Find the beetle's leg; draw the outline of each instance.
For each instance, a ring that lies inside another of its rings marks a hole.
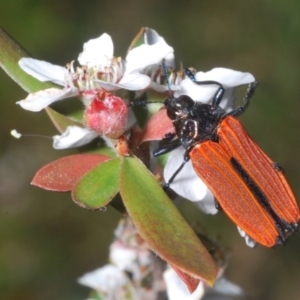
[[[169,133],[168,133],[164,136],[162,140],[166,142],[168,142],[172,141],[172,140],[176,135],[176,133],[175,132],[171,132]]]
[[[199,85],[215,85],[219,86],[219,87],[213,98],[212,103],[213,106],[219,106],[220,103],[223,97],[225,90],[223,86],[223,85],[218,82],[209,80],[207,81],[196,81],[196,79],[192,71],[188,69],[185,69],[185,74],[195,83]]]
[[[170,179],[169,179],[167,183],[166,182],[163,188],[165,189],[163,190],[167,190],[170,186],[170,185],[174,180],[178,174],[183,168],[185,165],[189,160],[189,156],[185,157],[185,159],[184,160],[178,168],[173,174]]]
[[[177,148],[182,144],[180,142],[177,138],[176,140],[166,143],[161,146],[155,150],[153,152],[154,157],[156,157],[163,154],[167,153]]]
[[[253,96],[255,89],[258,84],[258,83],[256,80],[255,82],[249,83],[248,87],[245,94],[243,98],[243,105],[238,107],[230,112],[225,114],[224,117],[229,116],[237,116],[244,112],[247,107],[249,103],[249,99]]]
[[[179,173],[183,168],[185,165],[190,159],[189,155],[189,151],[187,150],[184,155],[184,159],[180,166],[177,169],[173,174],[166,184],[165,184],[163,188],[165,189],[163,190],[167,190],[170,186],[170,185],[174,180]]]

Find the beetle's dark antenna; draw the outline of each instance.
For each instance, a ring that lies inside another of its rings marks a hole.
[[[141,100],[134,100],[136,101],[131,101],[128,105],[127,103],[127,107],[131,107],[143,105],[150,104],[163,103],[159,101],[155,101]]]
[[[163,101],[157,101],[139,100],[134,100],[136,101],[132,101],[126,106],[130,107],[142,105],[151,104],[159,103],[163,103]],[[173,96],[169,80],[168,71],[164,59],[162,62],[162,70],[163,70],[166,82],[170,96],[171,99]]]

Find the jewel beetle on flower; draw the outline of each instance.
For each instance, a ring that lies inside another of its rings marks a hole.
[[[196,84],[202,85],[213,84],[219,87],[210,105],[197,102],[185,94],[176,98],[171,94],[164,102],[168,116],[172,121],[176,132],[167,136],[164,144],[154,151],[154,157],[171,151],[180,146],[184,146],[185,152],[183,162],[166,184],[167,188],[184,166],[187,161],[191,160],[193,167],[197,174],[215,195],[217,207],[225,212],[234,223],[256,242],[268,247],[284,244],[288,236],[296,231],[300,215],[298,205],[291,189],[282,173],[281,168],[268,157],[250,137],[242,125],[236,118],[240,114],[244,111],[255,88],[256,82],[250,83],[246,92],[243,105],[227,113],[219,106],[225,90],[221,83],[214,81],[197,81],[190,71],[186,69],[186,74]],[[163,66],[167,78],[167,69]]]

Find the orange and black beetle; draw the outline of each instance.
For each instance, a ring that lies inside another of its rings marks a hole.
[[[176,134],[168,136],[164,145],[154,151],[154,156],[166,153],[180,146],[185,147],[184,161],[171,178],[167,184],[169,186],[188,160],[192,160],[192,165],[198,175],[214,194],[217,204],[232,220],[238,226],[248,235],[257,242],[268,247],[284,244],[288,236],[296,231],[300,215],[296,200],[279,166],[271,160],[249,136],[243,126],[235,117],[245,110],[250,97],[253,93],[256,83],[250,83],[244,98],[244,105],[237,108],[227,114],[219,105],[225,90],[220,83],[213,81],[196,81],[192,74],[187,71],[187,75],[197,84],[214,84],[219,86],[211,105],[198,102],[185,95],[176,98],[170,95],[164,102],[168,116],[173,122]]]

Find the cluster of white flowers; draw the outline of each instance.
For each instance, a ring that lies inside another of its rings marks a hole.
[[[49,81],[63,87],[43,90],[29,95],[26,99],[17,102],[22,108],[32,111],[40,111],[56,101],[77,96],[82,97],[85,104],[91,101],[90,95],[102,88],[110,92],[122,89],[138,92],[151,89],[161,92],[167,91],[169,87],[165,83],[161,83],[155,75],[163,60],[170,66],[174,65],[174,50],[154,29],[146,28],[144,34],[144,44],[131,49],[124,60],[118,57],[114,57],[114,49],[111,37],[105,33],[96,39],[89,40],[83,47],[83,52],[79,54],[78,60],[80,67],[74,68],[74,62],[65,67],[50,64],[50,63],[29,58],[22,58],[19,63],[20,67],[26,72],[41,81]],[[213,214],[217,212],[212,194],[195,172],[189,160],[172,183],[171,188],[179,195],[196,203],[200,209],[207,213]],[[223,85],[225,92],[220,105],[224,110],[229,111],[233,108],[234,98],[234,89],[238,86],[248,84],[255,81],[254,75],[224,68],[216,68],[206,72],[195,72],[195,80],[200,81],[216,81]],[[216,91],[216,85],[197,85],[189,78],[181,78],[181,80],[170,80],[170,88],[173,92],[175,97],[186,95],[197,101],[204,103],[210,103]],[[61,149],[82,146],[97,137],[98,133],[87,127],[69,126],[63,134],[54,137],[54,148]],[[167,182],[181,163],[185,151],[184,147],[179,147],[171,152],[164,170],[164,176]],[[254,241],[242,232],[248,245],[253,247]]]
[[[92,289],[96,300],[96,295],[104,300],[122,299],[135,300],[143,300],[141,299],[153,300],[158,299],[160,293],[166,293],[169,300],[191,300],[220,299],[229,300],[235,297],[241,297],[246,295],[240,287],[224,278],[224,268],[220,267],[213,289],[201,281],[195,291],[191,294],[182,280],[173,269],[167,266],[156,256],[149,250],[146,243],[142,241],[129,218],[121,220],[115,232],[115,241],[111,244],[110,251],[110,263],[91,272],[85,274],[77,280],[79,283]],[[89,300],[95,299],[91,297]]]

